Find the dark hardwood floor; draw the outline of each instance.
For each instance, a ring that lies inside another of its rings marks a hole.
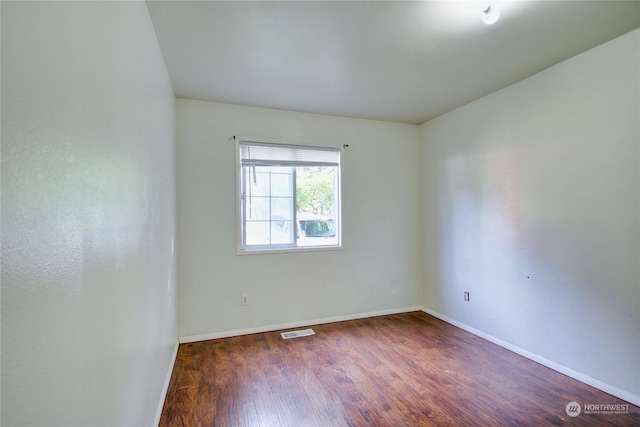
[[[542,426],[565,425],[594,426],[640,426],[640,408],[570,378],[421,312],[408,313],[313,326],[315,336],[283,340],[278,331],[180,345],[161,419],[160,426],[320,426]],[[622,414],[584,413],[587,405],[625,405],[617,408]],[[573,400],[581,405],[582,413],[575,417],[568,417],[565,406]]]

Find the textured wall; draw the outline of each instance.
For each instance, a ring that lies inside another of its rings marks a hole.
[[[177,155],[179,316],[180,336],[206,334],[420,305],[421,299],[420,234],[415,231],[420,220],[419,128],[415,126],[229,105],[179,99],[177,103]],[[235,145],[230,139],[233,135],[267,141],[339,147],[350,144],[344,155],[342,180],[343,250],[318,252],[236,255],[236,186]],[[240,306],[240,296],[243,292],[250,295],[248,306]]]
[[[174,221],[174,97],[144,2],[2,2],[2,425],[149,425],[153,422],[176,339],[176,292],[173,247]]]
[[[640,82],[640,30],[635,31],[423,125],[423,157],[425,304],[430,309],[601,382],[619,395],[640,403]],[[463,291],[471,292],[471,302],[463,301]]]

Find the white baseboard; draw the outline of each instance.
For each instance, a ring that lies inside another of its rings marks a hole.
[[[169,385],[172,374],[177,356],[179,345],[179,340],[176,341],[170,363],[161,394],[160,399],[158,404],[154,421],[154,426],[158,427],[161,416],[164,404],[168,390]]]
[[[209,340],[257,333],[270,332],[278,330],[305,327],[314,325],[338,322],[394,314],[416,311],[420,311],[421,307],[417,306],[376,311],[324,318],[307,320],[295,322],[263,326],[259,327],[235,330],[206,334],[179,337],[179,343],[185,343]]]
[[[484,339],[554,370],[577,380],[640,407],[640,396],[618,388],[606,383],[574,370],[507,342],[483,332],[463,323],[436,312],[425,307],[422,307],[422,311]],[[588,402],[591,403],[602,403],[600,402]]]

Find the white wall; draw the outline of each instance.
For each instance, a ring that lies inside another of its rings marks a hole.
[[[307,320],[416,306],[421,302],[420,234],[417,227],[420,221],[419,127],[415,126],[246,107],[179,99],[177,103],[177,181],[179,309],[179,336],[211,334]],[[301,143],[339,147],[349,143],[343,162],[343,232],[344,250],[320,252],[236,255],[235,147],[230,138],[234,135],[284,143]],[[249,306],[240,306],[241,293],[249,293]]]
[[[174,166],[175,101],[145,2],[2,2],[2,425],[77,425],[140,426],[153,424],[177,337],[175,267],[172,245],[175,223]]]
[[[555,66],[525,80],[422,125],[423,159],[425,305],[430,309],[610,386],[614,392],[640,402],[640,152],[640,29]],[[463,291],[471,292],[471,302],[463,302]]]

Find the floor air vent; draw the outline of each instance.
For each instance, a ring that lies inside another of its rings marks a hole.
[[[282,332],[281,335],[283,339],[288,339],[301,337],[315,335],[315,332],[311,329],[305,329],[303,330],[292,331],[286,332]]]

